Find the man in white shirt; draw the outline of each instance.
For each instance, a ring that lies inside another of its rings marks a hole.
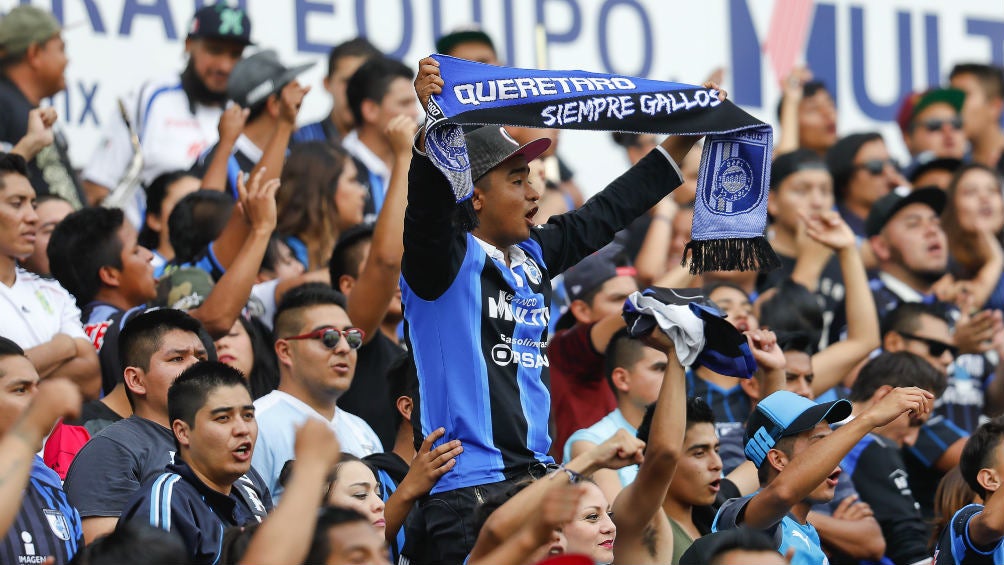
[[[100,388],[100,370],[97,355],[83,331],[75,301],[58,282],[41,278],[18,267],[17,263],[33,253],[39,215],[34,210],[35,192],[27,176],[27,166],[21,155],[0,153],[0,321],[0,335],[9,338],[25,350],[25,354],[42,378],[65,377],[77,383],[85,397],[97,398]]]
[[[358,348],[363,342],[362,331],[352,326],[347,314],[344,296],[323,283],[310,283],[291,290],[284,295],[279,305],[274,322],[276,341],[275,346],[280,368],[279,388],[254,402],[260,431],[252,462],[254,468],[265,480],[274,497],[281,495],[282,489],[278,481],[283,466],[294,457],[294,438],[296,428],[308,418],[319,418],[328,422],[336,433],[343,452],[362,457],[383,451],[379,438],[364,420],[336,407],[337,400],[351,385],[355,372]]]
[[[139,137],[143,158],[140,182],[148,184],[161,173],[188,169],[202,152],[218,139],[218,123],[227,99],[227,82],[231,72],[250,43],[251,23],[244,10],[221,3],[204,6],[195,13],[185,43],[185,51],[189,56],[186,68],[181,74],[145,83],[125,100],[127,116]],[[119,184],[134,154],[126,124],[117,110],[109,117],[102,144],[94,153],[82,174],[88,198],[92,204],[102,200]],[[126,208],[127,216],[137,228],[141,225],[140,211],[144,200],[142,191],[137,191],[137,200],[130,200]]]

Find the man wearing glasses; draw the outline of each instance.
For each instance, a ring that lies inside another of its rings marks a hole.
[[[865,238],[865,219],[874,203],[899,186],[909,185],[899,172],[896,162],[891,158],[883,138],[878,132],[848,135],[837,142],[826,154],[826,164],[833,177],[833,185],[838,210],[845,221],[859,238]]]
[[[897,116],[905,145],[914,159],[926,152],[932,153],[935,157],[961,159],[965,156],[968,146],[963,128],[961,112],[965,98],[965,92],[954,88],[935,88],[922,93],[913,93],[906,98]]]
[[[279,363],[280,379],[278,389],[254,402],[260,432],[252,461],[253,467],[265,480],[274,497],[281,496],[282,488],[278,480],[283,466],[294,457],[294,437],[296,428],[308,418],[319,418],[329,423],[336,434],[343,451],[361,458],[383,450],[379,438],[364,420],[337,407],[337,399],[349,389],[355,373],[358,348],[363,344],[363,330],[353,327],[346,311],[346,302],[342,294],[321,283],[309,283],[285,293],[278,307],[274,320],[275,348]]]

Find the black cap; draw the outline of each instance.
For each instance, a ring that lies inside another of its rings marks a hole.
[[[623,246],[617,243],[611,243],[585,258],[564,272],[564,283],[568,296],[569,301],[580,299],[602,285],[607,281],[618,276],[636,276],[637,272],[635,268],[628,265]]]
[[[188,38],[195,39],[217,39],[230,41],[245,45],[250,45],[251,23],[246,11],[238,7],[231,7],[222,2],[205,6],[196,11],[189,28]]]
[[[476,181],[492,169],[513,156],[523,155],[528,162],[534,159],[547,150],[551,143],[550,139],[546,138],[537,139],[521,146],[502,126],[492,125],[479,128],[473,131],[465,133],[465,137],[470,163],[472,181]]]
[[[868,237],[872,237],[879,234],[884,227],[899,210],[913,203],[922,203],[933,209],[940,216],[946,204],[946,195],[944,191],[938,188],[919,188],[912,191],[905,187],[899,187],[874,203],[865,221],[865,230]]]
[[[854,159],[861,148],[865,143],[876,140],[883,140],[882,136],[876,132],[867,132],[848,135],[840,139],[827,151],[826,162],[834,181],[834,190],[838,199],[842,198],[850,179],[854,172]]]
[[[963,164],[961,160],[948,157],[937,157],[934,152],[924,152],[917,156],[914,162],[910,164],[907,170],[907,179],[911,184],[915,184],[915,181],[924,174],[933,170],[943,170],[954,174]]]
[[[799,149],[780,155],[774,160],[771,166],[770,188],[775,189],[789,176],[797,172],[805,170],[827,170],[826,164],[816,152],[806,149]]]
[[[456,30],[440,37],[436,42],[436,51],[440,54],[448,54],[456,46],[463,43],[474,42],[486,44],[495,52],[495,47],[493,41],[485,32],[478,28],[466,28]]]

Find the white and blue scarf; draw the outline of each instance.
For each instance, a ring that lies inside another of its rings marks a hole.
[[[473,186],[462,126],[495,124],[527,127],[689,135],[707,135],[700,167],[691,242],[686,246],[691,252],[691,271],[695,273],[719,270],[767,270],[780,264],[764,235],[772,146],[772,129],[729,101],[719,101],[717,90],[678,83],[580,71],[546,71],[486,65],[441,55],[432,55],[439,63],[444,86],[441,94],[431,97],[427,108],[426,139],[429,158],[450,180],[456,199],[465,208],[470,227],[477,224],[470,203]]]

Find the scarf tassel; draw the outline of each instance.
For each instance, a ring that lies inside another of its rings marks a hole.
[[[740,238],[705,240],[692,240],[687,244],[681,265],[685,264],[689,250],[691,259],[690,272],[695,275],[711,271],[747,271],[758,270],[764,272],[778,268],[781,262],[765,237],[759,236],[752,238]]]

